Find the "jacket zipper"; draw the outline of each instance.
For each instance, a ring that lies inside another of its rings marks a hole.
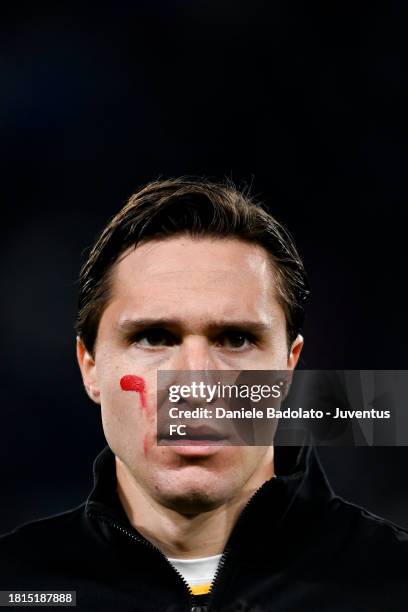
[[[220,580],[227,558],[230,553],[231,547],[231,537],[228,544],[227,543],[218,565],[210,588],[208,601],[207,608],[206,612],[210,612],[212,603],[214,598],[215,587],[217,586]],[[248,501],[243,508],[233,528],[233,531],[236,531],[237,526],[241,523],[243,518],[247,514],[248,508],[252,503],[254,499],[258,496],[265,486],[269,481],[267,481],[256,490],[256,491]],[[275,475],[273,478],[276,479]]]
[[[139,537],[112,520],[96,515],[93,511],[88,511],[88,516],[89,516],[107,523],[120,532],[126,535],[135,541],[144,545],[158,553],[179,577],[186,588],[189,601],[190,612],[200,612],[200,607],[196,603],[193,595],[187,582],[179,571],[171,564],[163,553],[148,540]]]
[[[226,561],[231,549],[231,544],[227,544],[221,557],[210,588],[208,601],[206,605],[202,606],[196,602],[187,582],[179,571],[171,564],[163,553],[148,540],[139,537],[112,520],[105,517],[102,518],[91,511],[88,511],[88,515],[109,524],[120,532],[126,535],[132,539],[146,546],[159,554],[179,577],[185,586],[188,596],[190,608],[190,612],[210,612],[212,603],[214,596],[215,588],[219,583]],[[235,531],[237,527],[241,522],[253,500],[258,496],[265,486],[270,481],[266,481],[252,496],[244,506],[234,526],[233,531]]]

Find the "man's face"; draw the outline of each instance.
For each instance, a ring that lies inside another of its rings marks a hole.
[[[207,450],[173,446],[158,446],[156,440],[156,378],[158,370],[291,370],[296,364],[303,343],[300,335],[288,351],[285,316],[276,294],[275,274],[265,249],[236,239],[191,238],[184,235],[163,240],[152,241],[127,252],[115,267],[113,274],[112,297],[102,315],[93,360],[80,344],[78,353],[85,384],[94,400],[101,404],[103,428],[110,447],[146,494],[167,507],[191,511],[219,506],[239,493],[268,455],[271,462],[270,448],[251,446],[211,446]],[[123,391],[120,382],[122,378],[129,375],[141,377],[145,383],[145,394]]]

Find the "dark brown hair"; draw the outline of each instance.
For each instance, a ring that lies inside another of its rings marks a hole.
[[[105,228],[92,248],[80,272],[79,304],[76,330],[88,351],[93,355],[101,316],[111,297],[111,276],[114,265],[125,251],[153,239],[161,239],[180,234],[188,234],[194,237],[204,237],[235,238],[264,247],[269,254],[277,275],[277,294],[286,316],[288,344],[289,348],[303,326],[305,301],[309,293],[308,284],[303,264],[291,237],[285,228],[258,203],[253,200],[245,191],[241,191],[229,182],[217,183],[202,179],[178,178],[151,182],[131,196],[126,204]]]

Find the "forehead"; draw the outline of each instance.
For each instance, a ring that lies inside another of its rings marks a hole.
[[[112,281],[112,298],[114,302],[121,303],[124,309],[133,308],[141,309],[151,316],[172,316],[174,308],[179,316],[194,307],[195,314],[221,314],[225,316],[239,314],[243,309],[248,311],[274,307],[278,309],[276,285],[276,273],[266,250],[260,246],[232,238],[193,238],[186,236],[178,236],[162,240],[153,240],[128,251],[114,267]]]

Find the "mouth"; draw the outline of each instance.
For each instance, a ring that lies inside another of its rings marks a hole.
[[[229,437],[224,433],[208,427],[188,427],[186,426],[184,430],[184,435],[177,433],[170,435],[168,431],[158,435],[158,444],[167,446],[188,447],[199,447],[222,446],[228,444]]]

